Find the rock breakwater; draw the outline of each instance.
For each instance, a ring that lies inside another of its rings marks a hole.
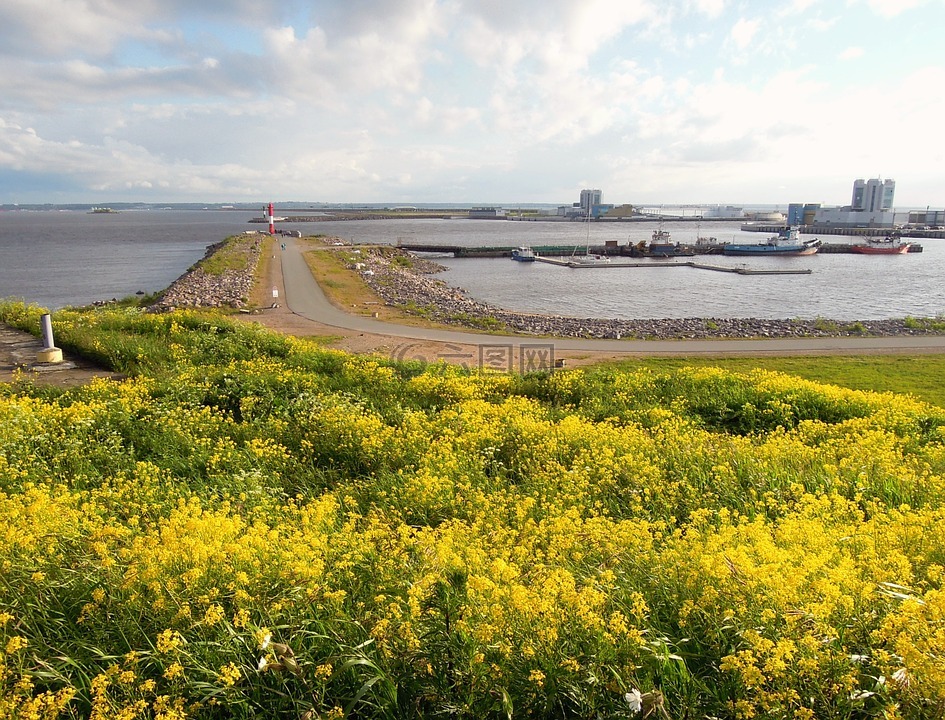
[[[823,319],[806,320],[798,319],[772,320],[751,318],[642,319],[636,320],[585,318],[513,312],[475,300],[465,293],[430,275],[447,269],[433,262],[412,257],[408,253],[391,248],[384,248],[365,253],[365,268],[361,270],[363,279],[386,304],[440,323],[489,330],[504,330],[533,335],[609,339],[728,339],[814,337],[923,335],[945,333],[945,321],[922,319],[898,319],[846,322]]]
[[[252,293],[262,246],[262,237],[256,233],[233,238],[208,246],[204,258],[171,284],[148,309],[153,312],[163,312],[181,308],[208,307],[223,307],[242,308],[246,306]],[[208,272],[212,258],[225,253],[226,262]]]

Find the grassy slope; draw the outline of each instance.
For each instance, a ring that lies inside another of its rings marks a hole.
[[[0,397],[0,558],[1,703],[47,702],[38,692],[75,692],[74,717],[118,717],[138,706],[177,702],[194,718],[309,717],[438,717],[629,718],[625,697],[633,689],[664,694],[671,717],[899,717],[923,720],[945,707],[943,535],[933,532],[945,513],[944,413],[901,398],[868,396],[774,375],[743,376],[701,369],[629,374],[608,368],[521,377],[391,363],[327,351],[207,312],[149,315],[118,309],[57,313],[64,341],[142,374],[124,383],[98,383],[62,394],[8,385]],[[36,323],[35,310],[0,305],[4,321]]]
[[[683,359],[675,358],[659,358],[608,363],[608,365],[625,369],[648,367],[655,370],[670,370],[683,367],[710,366],[740,372],[761,368],[787,373],[806,379],[858,390],[906,394],[945,408],[945,387],[941,380],[945,371],[945,354],[922,355],[887,355],[823,356],[700,358]]]

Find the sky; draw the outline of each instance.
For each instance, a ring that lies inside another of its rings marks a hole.
[[[605,203],[848,204],[855,178],[895,179],[898,207],[945,207],[945,147],[940,129],[945,115],[944,0],[184,0],[0,0],[0,203],[288,201],[390,203],[577,203],[581,188],[599,188]]]

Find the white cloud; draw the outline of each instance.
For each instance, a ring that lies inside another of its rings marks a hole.
[[[693,7],[697,12],[710,18],[716,18],[722,15],[726,7],[726,0],[693,0]]]
[[[106,0],[84,3],[73,0],[46,0],[42,3],[31,0],[5,0],[0,7],[0,54],[13,54],[28,51],[50,57],[67,57],[75,51],[100,56],[109,53],[122,37],[139,37],[146,34],[134,19],[133,3],[111,2]]]
[[[729,37],[736,47],[740,50],[744,50],[750,45],[756,34],[760,25],[759,21],[745,18],[740,18],[731,29]]]
[[[800,14],[804,13],[812,7],[822,1],[820,0],[791,0],[785,10],[785,13],[794,14]]]
[[[456,28],[465,54],[484,67],[491,67],[500,78],[510,76],[521,63],[527,63],[529,76],[541,78],[553,77],[563,80],[577,76],[586,70],[590,59],[603,45],[617,37],[628,27],[646,22],[657,15],[657,11],[648,0],[593,0],[581,3],[559,0],[544,2],[531,0],[505,7],[499,11],[486,2],[468,2],[463,6],[464,14],[461,25]]]
[[[942,113],[927,88],[941,87],[940,66],[928,49],[924,61],[909,55],[929,45],[898,46],[900,33],[885,39],[928,111],[884,89],[884,99],[913,110],[888,119],[886,147],[878,148],[859,109],[876,90],[836,60],[853,60],[872,44],[869,36],[849,34],[849,14],[892,13],[876,0],[851,0],[851,6],[814,0],[784,0],[769,15],[740,18],[732,12],[750,5],[722,0],[597,0],[580,4],[565,0],[321,0],[316,4],[270,0],[139,0],[48,0],[41,16],[34,0],[8,0],[0,5],[0,48],[5,72],[0,78],[0,171],[75,178],[76,186],[141,198],[197,195],[204,201],[252,196],[347,200],[468,200],[506,191],[519,199],[560,200],[547,196],[584,178],[626,202],[643,181],[655,199],[704,200],[693,196],[710,191],[732,201],[749,201],[765,189],[837,173],[845,192],[850,176],[870,172],[921,174],[938,150],[916,148],[937,132],[926,119]],[[45,18],[50,6],[64,21],[51,28]],[[927,25],[945,14],[941,2]]]
[[[867,3],[872,10],[883,18],[891,18],[907,11],[924,5],[928,0],[867,0]]]
[[[436,104],[425,95],[417,101],[413,119],[420,128],[440,131],[446,134],[453,134],[468,126],[479,122],[481,118],[481,111],[477,108]]]
[[[817,32],[823,33],[835,27],[839,21],[838,17],[829,18],[815,17],[808,20],[807,25],[809,28]]]
[[[317,26],[309,28],[300,36],[292,26],[265,29],[263,35],[266,53],[270,65],[269,86],[294,97],[305,97],[317,105],[334,106],[363,98],[365,94],[380,90],[395,94],[419,92],[424,76],[424,64],[435,56],[432,45],[440,32],[440,7],[432,0],[416,0],[408,5],[390,2],[367,8],[354,4],[355,12],[346,18],[351,23],[338,32],[330,32],[331,23],[341,23],[340,19],[330,18],[329,27]]]

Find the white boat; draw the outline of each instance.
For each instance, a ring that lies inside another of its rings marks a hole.
[[[606,256],[602,255],[588,253],[584,255],[572,255],[567,263],[569,267],[574,267],[610,263],[610,258]]]
[[[586,228],[586,234],[585,253],[582,255],[577,253],[577,245],[574,249],[567,263],[569,267],[576,267],[600,264],[609,263],[611,259],[607,256],[590,252],[589,236],[590,228],[590,210],[585,220]]]
[[[516,261],[523,262],[534,262],[536,257],[534,251],[530,248],[526,246],[521,246],[511,251],[511,258]]]
[[[820,239],[801,240],[798,229],[794,227],[787,227],[779,231],[778,235],[770,237],[766,243],[760,244],[726,244],[723,248],[723,254],[728,255],[757,256],[784,256],[811,255],[817,253],[821,243]]]

